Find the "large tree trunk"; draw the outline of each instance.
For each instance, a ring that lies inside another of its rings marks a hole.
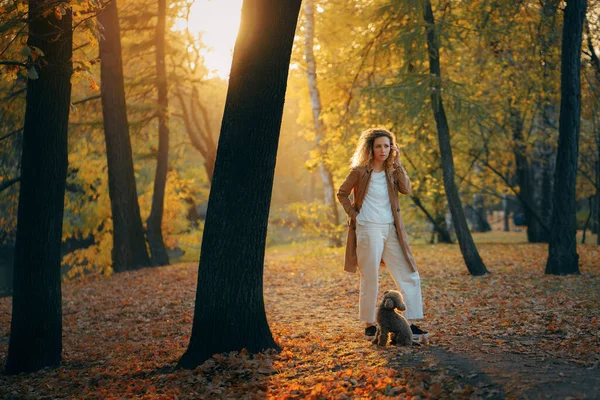
[[[245,0],[243,4],[241,24],[235,47],[222,125],[201,250],[192,334],[188,348],[180,360],[179,367],[194,368],[216,353],[245,349],[251,352],[257,352],[276,347],[266,319],[263,294],[263,268],[268,218],[278,143],[292,44],[301,0]]]
[[[315,144],[321,158],[319,165],[319,170],[324,192],[324,203],[330,209],[329,216],[330,223],[334,226],[338,226],[340,223],[337,207],[332,173],[323,161],[326,151],[322,142],[325,129],[325,127],[320,115],[322,109],[320,95],[317,83],[316,63],[314,53],[314,35],[315,37],[314,7],[313,0],[305,0],[304,6],[305,16],[305,54],[307,65],[307,69],[308,83],[311,100],[314,127],[315,131]],[[330,245],[334,247],[342,247],[342,242],[340,237],[334,236],[330,238]]]
[[[555,188],[553,196],[553,209],[548,258],[546,265],[546,274],[562,275],[579,273],[578,261],[579,257],[576,250],[576,187],[578,152],[578,146],[580,127],[581,88],[580,81],[580,58],[583,22],[586,10],[586,0],[568,0],[564,14],[563,37],[561,63],[561,105],[559,127],[558,149],[555,174]]]
[[[29,0],[29,31],[28,46],[39,48],[45,55],[44,60],[35,59],[39,79],[29,79],[27,86],[19,203],[15,250],[12,318],[6,369],[9,374],[35,371],[48,366],[55,366],[60,363],[62,350],[62,317],[60,268],[62,229],[67,168],[67,136],[70,105],[72,62],[72,16],[70,8],[64,7],[65,14],[59,20],[53,12],[46,17],[42,16],[47,7],[43,0]]]
[[[103,35],[104,39],[99,41],[101,65],[101,94],[108,169],[108,178],[113,224],[113,238],[112,261],[115,272],[130,270],[151,265],[146,247],[143,228],[138,201],[127,117],[122,64],[120,33],[116,0],[112,0],[106,6],[98,18],[104,28]]]
[[[448,202],[460,248],[468,270],[471,275],[483,275],[488,272],[477,250],[468,227],[457,188],[454,179],[454,167],[449,128],[443,105],[441,93],[441,70],[439,56],[439,42],[435,32],[435,23],[430,0],[424,0],[423,5],[424,19],[427,25],[427,47],[429,55],[429,64],[433,82],[431,89],[431,101],[436,123],[442,163],[443,180]]]
[[[167,0],[158,0],[158,18],[156,30],[156,66],[158,101],[158,119],[159,141],[151,211],[147,221],[147,233],[151,256],[151,261],[154,266],[169,265],[169,260],[164,243],[162,232],[162,225],[166,184],[168,167],[169,136],[168,117],[168,88],[165,55],[165,45]]]

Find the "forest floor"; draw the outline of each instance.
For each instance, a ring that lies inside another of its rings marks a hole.
[[[471,278],[464,265],[457,245],[414,245],[413,249],[422,278],[425,318],[418,323],[432,334],[428,345],[379,348],[363,338],[363,326],[357,321],[358,276],[342,272],[343,249],[298,245],[268,249],[265,267],[265,300],[270,327],[281,351],[250,355],[243,352],[218,355],[194,370],[173,370],[175,364],[186,348],[191,330],[198,264],[181,264],[114,275],[110,278],[90,277],[63,283],[63,363],[59,368],[15,376],[0,376],[0,397],[5,399],[110,398],[274,398],[302,399],[306,398],[527,399],[600,399],[600,249],[594,245],[580,245],[581,275],[561,277],[543,275],[547,246],[508,242],[499,244],[483,243],[477,245],[491,275]],[[5,363],[10,322],[10,297],[0,299],[0,365]],[[382,267],[380,292],[394,287],[388,273]]]

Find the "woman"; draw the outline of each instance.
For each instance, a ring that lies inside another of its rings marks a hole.
[[[410,320],[423,318],[420,279],[416,264],[409,247],[407,233],[401,217],[397,192],[408,194],[412,188],[407,174],[399,159],[399,151],[392,133],[382,128],[371,128],[361,133],[351,164],[351,172],[338,190],[337,197],[350,218],[345,258],[345,270],[354,273],[358,269],[360,276],[360,291],[359,308],[360,320],[365,323],[365,335],[369,337],[374,336],[376,331],[374,323],[378,289],[378,278],[379,268],[382,258],[398,289],[403,293],[407,308],[403,315]],[[428,333],[411,323],[414,338],[418,340],[421,335],[429,337]],[[354,201],[349,200],[350,192],[354,191]]]

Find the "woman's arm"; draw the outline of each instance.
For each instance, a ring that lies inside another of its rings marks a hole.
[[[394,167],[394,171],[393,173],[396,178],[397,186],[400,193],[404,194],[408,194],[412,189],[411,183],[407,173],[403,165],[398,163]]]
[[[359,212],[353,207],[351,202],[349,196],[357,181],[358,177],[358,170],[354,167],[343,183],[340,187],[337,193],[337,197],[339,201],[342,205],[345,211],[349,217],[354,218]]]
[[[398,147],[392,145],[392,148],[395,153],[395,159],[393,164],[394,168],[393,174],[397,183],[398,191],[403,194],[408,194],[412,189],[410,180],[406,171],[404,167],[400,162],[400,151]]]

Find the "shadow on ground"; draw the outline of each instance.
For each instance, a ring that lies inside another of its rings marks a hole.
[[[467,392],[474,398],[503,399],[509,398],[530,399],[600,399],[600,374],[597,368],[586,368],[566,359],[543,359],[539,357],[504,352],[494,353],[485,353],[476,351],[472,353],[458,354],[434,343],[426,346],[420,346],[416,352],[405,353],[401,352],[386,352],[389,367],[399,371],[408,367],[433,375],[445,374],[471,387]],[[456,336],[454,340],[464,342],[473,340]]]

